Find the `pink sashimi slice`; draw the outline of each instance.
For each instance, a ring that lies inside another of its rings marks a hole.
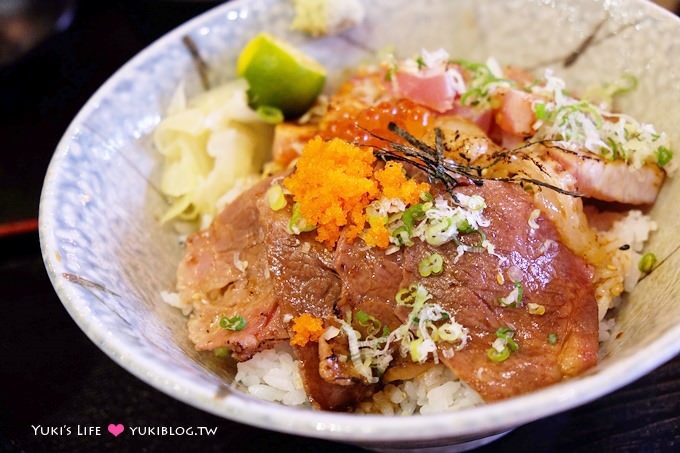
[[[442,72],[419,74],[415,74],[408,72],[398,72],[396,76],[398,91],[399,95],[420,104],[442,113],[451,109],[458,94],[453,77],[449,72]]]

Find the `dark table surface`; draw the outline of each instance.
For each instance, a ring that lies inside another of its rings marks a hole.
[[[43,176],[56,143],[74,115],[101,83],[134,54],[173,27],[210,7],[216,2],[166,2],[154,0],[108,2],[91,0],[79,2],[74,22],[68,30],[55,34],[11,66],[0,68],[0,290],[4,321],[0,333],[0,451],[205,451],[357,451],[354,447],[270,432],[218,418],[177,401],[138,380],[97,349],[67,315],[51,286],[41,260],[37,234],[33,231]],[[680,356],[640,380],[585,406],[523,426],[479,451],[506,451],[532,449],[539,451],[680,451]],[[105,430],[111,422],[143,426],[196,426],[219,427],[215,436],[156,436],[112,438]],[[102,426],[102,435],[35,435],[32,426],[55,427]],[[13,226],[28,232],[6,236],[8,222],[25,221]]]

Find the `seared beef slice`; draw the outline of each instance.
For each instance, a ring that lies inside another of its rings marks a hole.
[[[536,219],[539,229],[529,226],[528,219],[535,208],[530,197],[519,186],[498,182],[485,182],[482,187],[467,186],[457,190],[468,195],[480,194],[486,201],[485,217],[490,220],[490,226],[484,229],[487,238],[495,247],[494,254],[467,252],[455,262],[456,244],[450,243],[435,249],[421,242],[416,246],[404,250],[405,278],[402,287],[416,281],[425,286],[433,297],[433,301],[453,313],[457,321],[470,330],[470,340],[466,347],[449,357],[440,352],[440,357],[453,372],[477,391],[487,402],[529,392],[578,374],[596,364],[598,347],[598,317],[590,266],[563,245],[553,224],[543,216]],[[486,353],[496,338],[496,330],[501,327],[509,327],[515,330],[515,340],[520,347],[507,360],[497,363],[490,360]],[[424,278],[417,273],[417,266],[421,259],[435,250],[444,257],[444,272],[440,276]],[[524,293],[519,307],[502,307],[498,300],[508,295],[515,286],[512,278],[518,278]],[[540,304],[546,309],[543,315],[529,314],[528,303]],[[548,339],[553,333],[557,338],[556,344],[551,344]],[[480,240],[475,233],[474,241]]]
[[[432,303],[440,304],[454,315],[457,321],[470,330],[470,342],[460,351],[455,351],[443,342],[439,356],[461,379],[471,385],[487,401],[501,399],[528,392],[580,373],[596,364],[598,345],[598,323],[591,269],[587,263],[564,246],[551,222],[542,216],[536,219],[539,229],[532,229],[527,221],[535,208],[529,195],[516,185],[486,181],[482,187],[470,186],[460,187],[456,190],[467,195],[479,194],[486,199],[487,207],[484,212],[492,224],[483,229],[488,239],[495,247],[494,254],[465,252],[456,263],[457,245],[453,242],[435,248],[417,239],[412,246],[390,255],[379,249],[368,249],[360,240],[353,243],[341,241],[336,251],[336,266],[343,281],[342,304],[355,310],[368,300],[391,306],[393,310],[404,322],[409,309],[395,306],[394,296],[398,290],[416,282],[422,284],[433,296]],[[497,363],[487,358],[487,351],[496,338],[496,330],[500,327],[510,327],[516,331],[515,337],[520,349],[503,362]],[[444,256],[444,271],[441,275],[424,278],[418,274],[418,263],[434,251]],[[497,299],[507,296],[515,288],[511,277],[519,275],[524,294],[521,307],[501,307]],[[541,304],[545,309],[545,315],[533,315],[528,312],[528,303]],[[470,244],[480,242],[480,236],[475,232],[462,240]],[[550,334],[556,335],[557,342],[554,346],[547,340]],[[384,321],[388,319],[385,315],[376,317]]]
[[[188,324],[191,339],[199,350],[212,350],[223,345],[232,349],[235,359],[244,360],[275,342],[287,340],[290,334],[283,320],[286,315],[294,317],[306,312],[323,319],[332,315],[334,306],[340,295],[340,280],[333,266],[333,253],[314,239],[314,233],[292,235],[286,230],[291,213],[290,206],[280,211],[274,211],[267,205],[265,194],[272,180],[266,180],[246,192],[225,208],[209,229],[192,235],[188,239],[186,254],[178,269],[178,290],[183,301],[193,303],[194,309]],[[353,383],[343,386],[324,381],[319,375],[318,344],[312,342],[303,348],[293,348],[302,366],[301,370],[306,390],[315,404],[324,409],[346,409],[369,395],[368,387]],[[225,330],[219,326],[220,317],[243,316],[247,326],[241,331]]]
[[[451,352],[444,342],[439,357],[459,376],[489,401],[522,394],[580,373],[596,363],[598,331],[597,314],[590,266],[563,246],[553,225],[541,215],[536,221],[540,227],[533,230],[527,222],[534,208],[530,196],[514,184],[487,182],[481,187],[462,187],[456,190],[466,194],[480,194],[487,202],[485,214],[492,224],[484,230],[496,254],[467,252],[455,263],[456,249],[454,242],[435,248],[420,241],[389,256],[382,250],[368,247],[359,239],[349,242],[342,237],[334,254],[314,240],[314,232],[295,236],[286,232],[291,207],[275,212],[268,207],[264,195],[271,181],[267,179],[239,197],[222,212],[209,229],[189,237],[186,254],[178,270],[178,287],[182,300],[195,306],[189,322],[190,337],[200,351],[229,346],[240,361],[275,342],[289,339],[289,334],[282,317],[306,312],[323,319],[348,309],[366,311],[391,327],[404,318],[405,310],[395,307],[394,296],[399,289],[419,281],[433,296],[433,302],[454,313],[456,320],[471,331],[467,347],[447,358]],[[312,343],[296,350],[306,388],[314,403],[323,409],[340,409],[352,406],[367,394],[370,387],[347,381],[342,386],[319,377],[318,344]],[[491,362],[486,353],[496,337],[498,327],[514,328],[519,349],[502,363]],[[445,257],[444,274],[423,279],[416,273],[419,261],[434,250]],[[519,275],[524,294],[521,307],[500,307],[498,299],[509,294],[515,286],[511,277]],[[218,326],[221,316],[243,315],[248,325],[241,331],[229,331]],[[527,309],[529,302],[545,306],[545,315],[530,315]],[[547,340],[549,336],[558,339],[554,345]],[[467,242],[478,240],[478,236],[470,236]]]

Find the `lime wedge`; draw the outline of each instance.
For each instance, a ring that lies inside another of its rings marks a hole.
[[[237,66],[238,75],[244,77],[249,83],[249,96],[251,105],[256,108],[263,106],[278,108],[288,118],[299,116],[306,112],[311,106],[323,88],[326,77],[325,69],[319,63],[288,44],[277,39],[266,33],[260,33],[245,45],[238,59]]]

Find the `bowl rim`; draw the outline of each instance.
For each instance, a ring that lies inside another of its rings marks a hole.
[[[131,70],[152,55],[160,53],[172,42],[227,12],[247,7],[251,0],[234,0],[215,7],[191,19],[167,33],[142,50],[119,69],[91,96],[72,121],[58,144],[47,171],[40,199],[39,218],[39,234],[42,257],[51,282],[68,313],[90,340],[115,362],[141,380],[164,393],[189,405],[231,420],[270,430],[337,441],[370,443],[442,439],[496,433],[584,404],[624,386],[671,359],[680,352],[680,325],[673,326],[642,349],[619,359],[600,372],[565,381],[525,395],[477,407],[438,414],[409,416],[362,415],[316,411],[260,401],[241,392],[232,392],[218,398],[213,391],[179,375],[169,375],[159,364],[128,348],[126,343],[103,329],[103,324],[88,312],[78,309],[88,299],[76,285],[66,284],[58,271],[60,265],[55,253],[58,248],[53,231],[54,217],[58,207],[56,191],[61,165],[67,154],[71,140],[85,119]],[[657,5],[639,0],[634,0],[647,7],[653,8],[680,24],[680,18]],[[648,354],[653,349],[657,354]]]

